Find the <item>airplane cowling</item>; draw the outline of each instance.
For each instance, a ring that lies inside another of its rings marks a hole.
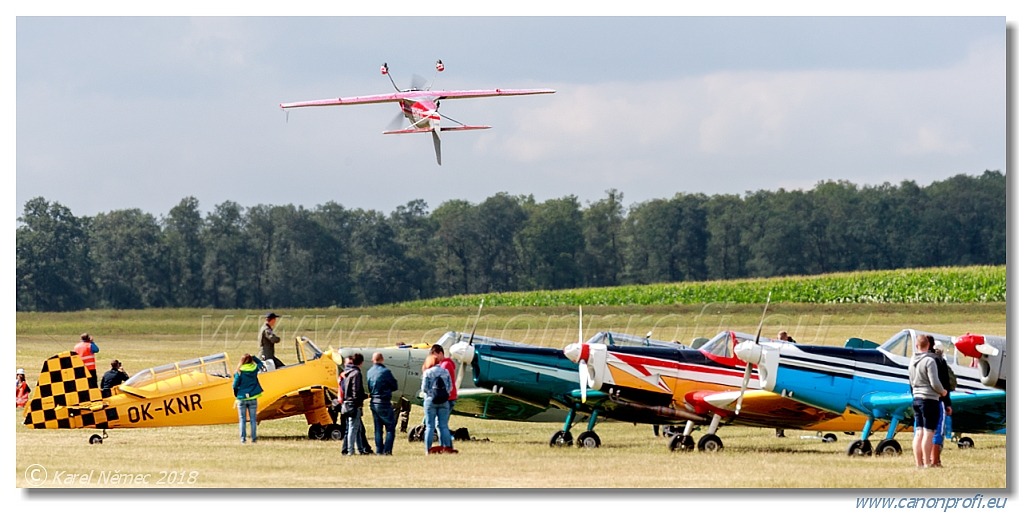
[[[589,344],[588,372],[590,373],[590,387],[595,390],[600,390],[605,383],[613,384],[607,370],[607,346],[600,344]]]
[[[968,357],[977,358],[981,381],[985,385],[991,387],[1005,389],[1006,369],[1004,363],[1006,359],[1006,342],[1004,337],[971,334],[969,333],[958,338],[955,343],[957,350]]]

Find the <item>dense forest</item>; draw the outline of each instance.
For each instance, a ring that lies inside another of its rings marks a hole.
[[[680,194],[625,206],[621,192],[610,190],[603,199],[583,205],[575,195],[538,202],[531,196],[493,195],[479,204],[450,199],[431,211],[423,200],[414,200],[386,215],[375,210],[347,209],[334,201],[309,209],[294,205],[244,207],[228,200],[203,215],[197,200],[190,196],[159,218],[138,209],[117,210],[79,218],[63,205],[38,197],[26,202],[16,233],[17,303],[18,311],[60,311],[103,308],[189,307],[258,308],[372,305],[456,294],[826,273],[843,271],[1006,263],[1006,178],[1000,171],[987,171],[978,177],[960,175],[922,187],[912,181],[863,187],[844,181],[819,182],[812,190],[765,190],[739,195]]]

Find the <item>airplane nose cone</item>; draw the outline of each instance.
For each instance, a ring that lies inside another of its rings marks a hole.
[[[756,365],[760,362],[761,356],[761,347],[753,341],[744,341],[744,342],[737,344],[734,349],[736,357],[747,363]]]
[[[580,359],[584,359],[584,344],[576,343],[572,343],[564,348],[563,352],[568,359],[575,363],[579,363]]]
[[[457,343],[452,345],[450,349],[451,358],[461,364],[468,364],[472,362],[474,357],[474,351],[471,345],[463,341]]]

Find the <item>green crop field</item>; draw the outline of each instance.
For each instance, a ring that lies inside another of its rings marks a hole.
[[[825,444],[805,433],[790,430],[786,439],[775,438],[773,430],[727,426],[719,432],[726,450],[715,454],[669,452],[666,438],[654,438],[649,425],[602,421],[596,426],[604,445],[595,450],[549,448],[548,441],[559,425],[494,421],[453,417],[452,427],[468,427],[477,441],[458,443],[459,455],[425,457],[421,445],[398,439],[393,457],[341,457],[338,442],[307,441],[305,421],[300,417],[261,423],[258,446],[239,446],[236,425],[108,431],[110,437],[100,446],[85,443],[92,431],[35,431],[22,427],[20,415],[15,415],[15,487],[296,488],[437,488],[439,475],[452,488],[647,488],[791,490],[794,494],[826,489],[849,494],[850,490],[954,489],[958,495],[973,495],[976,490],[996,491],[1007,487],[1007,437],[973,434],[977,447],[971,450],[947,449],[944,468],[918,471],[908,453],[896,458],[850,458],[845,455],[850,436],[838,432],[840,443]],[[193,309],[16,314],[16,365],[26,368],[30,385],[34,385],[42,359],[71,347],[81,331],[91,332],[100,346],[99,367],[118,357],[130,373],[161,364],[224,351],[233,362],[244,352],[255,352],[259,312]],[[1002,298],[964,301],[846,302],[811,303],[778,292],[796,285],[772,286],[773,298],[764,327],[768,334],[784,328],[801,343],[840,345],[853,336],[881,342],[904,326],[951,334],[973,332],[1006,335],[1005,271],[1002,267]],[[387,347],[399,342],[432,342],[447,330],[470,331],[475,321],[479,296],[451,306],[427,304],[358,309],[311,309],[277,310],[284,316],[277,330],[286,337],[309,336],[322,347]],[[695,303],[671,301],[624,305],[596,301],[583,308],[585,336],[604,329],[685,341],[727,329],[756,331],[764,301],[753,297],[748,301],[718,300]],[[561,299],[542,306],[490,305],[502,296],[490,296],[477,325],[477,334],[559,348],[578,338],[578,301]],[[28,477],[37,468],[44,468],[48,479],[38,484]],[[413,406],[412,425],[422,420],[422,409]],[[129,478],[149,475],[147,482],[124,483]],[[903,433],[896,438],[909,450],[909,437]]]

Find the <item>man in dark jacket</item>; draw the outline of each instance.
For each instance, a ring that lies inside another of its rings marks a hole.
[[[373,353],[372,360],[374,364],[367,372],[367,379],[370,396],[370,407],[374,422],[376,454],[381,455],[391,455],[395,436],[396,417],[392,402],[392,392],[398,390],[398,384],[392,373],[384,364],[384,357],[381,352]]]
[[[104,374],[101,381],[101,391],[107,391],[129,379],[128,374],[123,369],[122,363],[115,359],[111,363],[111,369]]]
[[[363,362],[363,357],[361,353],[355,353],[347,360],[342,373],[342,411],[346,416],[346,435],[342,450],[343,454],[367,454],[371,452],[365,437],[365,428],[362,421],[362,409],[366,396],[360,366]]]
[[[279,317],[278,315],[272,312],[268,312],[265,316],[266,320],[265,324],[261,327],[259,334],[259,343],[260,347],[258,355],[264,362],[272,362],[275,369],[284,366],[283,362],[275,357],[275,345],[279,343],[281,339],[273,330]]]

